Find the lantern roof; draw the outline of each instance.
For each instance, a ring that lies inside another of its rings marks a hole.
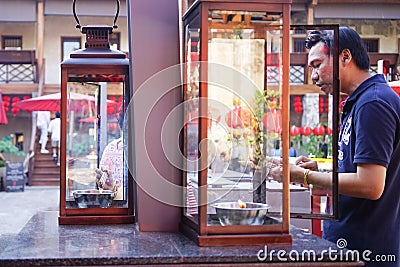
[[[63,61],[61,65],[72,64],[79,64],[102,65],[106,64],[117,65],[125,65],[129,63],[124,52],[110,48],[109,40],[109,36],[112,32],[113,28],[112,26],[104,25],[88,25],[82,27],[82,33],[86,35],[86,41],[84,49],[80,49],[75,51],[70,54],[70,58]]]
[[[76,28],[80,29],[81,33],[86,35],[85,48],[81,49],[75,51],[70,54],[70,58],[63,61],[61,65],[74,64],[86,64],[90,65],[105,64],[121,64],[125,65],[127,60],[125,53],[114,49],[110,49],[109,35],[113,33],[113,29],[118,28],[116,24],[119,12],[120,5],[119,0],[116,1],[117,5],[117,8],[114,20],[114,26],[104,25],[91,25],[81,26],[80,22],[75,10],[76,0],[73,0],[73,12],[75,19],[77,23]],[[105,59],[109,59],[105,62],[103,60]]]

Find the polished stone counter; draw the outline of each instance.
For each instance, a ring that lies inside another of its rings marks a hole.
[[[210,247],[198,247],[195,243],[179,233],[151,232],[139,232],[136,225],[132,224],[124,225],[58,225],[58,211],[44,211],[36,214],[31,219],[16,237],[11,240],[0,238],[1,243],[7,241],[8,243],[0,255],[0,266],[91,266],[112,265],[125,266],[148,265],[184,265],[188,266],[201,264],[224,266],[241,265],[253,266],[257,264],[264,264],[285,263],[290,266],[361,266],[361,262],[334,262],[321,252],[328,249],[337,250],[336,245],[296,228],[292,229],[293,242],[292,246],[271,246],[267,248],[268,253],[266,259],[260,259],[257,255],[260,250],[266,251],[264,246]],[[314,251],[318,261],[313,264],[309,262],[305,262],[301,265],[292,261],[286,257],[286,261],[280,260],[275,252],[270,258],[269,254],[272,249],[276,251],[283,249],[287,252],[296,250],[300,255],[305,251]],[[335,258],[340,261],[340,256]]]

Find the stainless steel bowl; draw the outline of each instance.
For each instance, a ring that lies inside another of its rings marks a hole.
[[[260,203],[246,202],[246,207],[244,208],[239,207],[239,202],[224,202],[213,205],[216,211],[216,215],[219,220],[220,224],[224,226],[231,225],[263,225],[267,212],[271,205]]]
[[[79,208],[84,208],[97,207],[106,208],[110,207],[114,198],[114,196],[115,192],[111,190],[104,190],[100,191],[100,190],[91,189],[89,190],[76,190],[72,192],[74,198]]]

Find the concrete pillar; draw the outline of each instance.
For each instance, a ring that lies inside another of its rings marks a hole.
[[[171,80],[180,80],[179,67],[168,72],[168,68],[179,63],[179,28],[180,16],[178,0],[148,0],[144,1],[130,1],[128,8],[128,24],[130,43],[130,58],[133,65],[131,70],[134,95],[134,107],[130,106],[128,112],[134,117],[134,129],[129,129],[135,136],[128,140],[134,140],[134,158],[130,158],[130,166],[135,166],[131,171],[138,184],[136,216],[140,231],[178,231],[181,212],[181,208],[166,202],[181,202],[183,192],[179,186],[173,187],[181,182],[182,176],[179,166],[174,166],[165,154],[163,148],[168,142],[162,141],[162,135],[172,143],[177,144],[182,122],[178,119],[164,126],[164,122],[175,106],[181,103],[181,87],[177,86],[172,88],[168,85]],[[153,81],[155,80],[167,70],[168,74],[161,83]],[[179,148],[176,146],[174,154],[179,156]]]

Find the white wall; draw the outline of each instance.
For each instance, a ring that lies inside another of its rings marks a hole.
[[[75,28],[76,23],[73,17],[63,16],[45,16],[44,50],[45,66],[45,84],[59,84],[61,80],[60,74],[61,52],[61,37],[77,37],[81,36],[81,45],[84,49],[85,39],[85,35],[81,34],[79,30]],[[120,51],[128,51],[128,43],[127,18],[118,18],[117,22],[118,28],[113,32],[120,32],[121,44]],[[109,17],[104,18],[100,17],[79,17],[82,26],[89,24],[99,24],[112,26],[113,18]]]
[[[19,21],[28,21],[32,22],[36,21],[36,0],[0,0],[0,21],[8,21],[12,22]]]
[[[20,23],[22,22],[16,23],[7,22],[3,23],[0,23],[0,35],[11,35],[22,36],[23,48],[25,50],[36,50],[36,41],[35,43],[36,37],[36,24],[34,23]],[[1,44],[0,47],[1,49]]]

